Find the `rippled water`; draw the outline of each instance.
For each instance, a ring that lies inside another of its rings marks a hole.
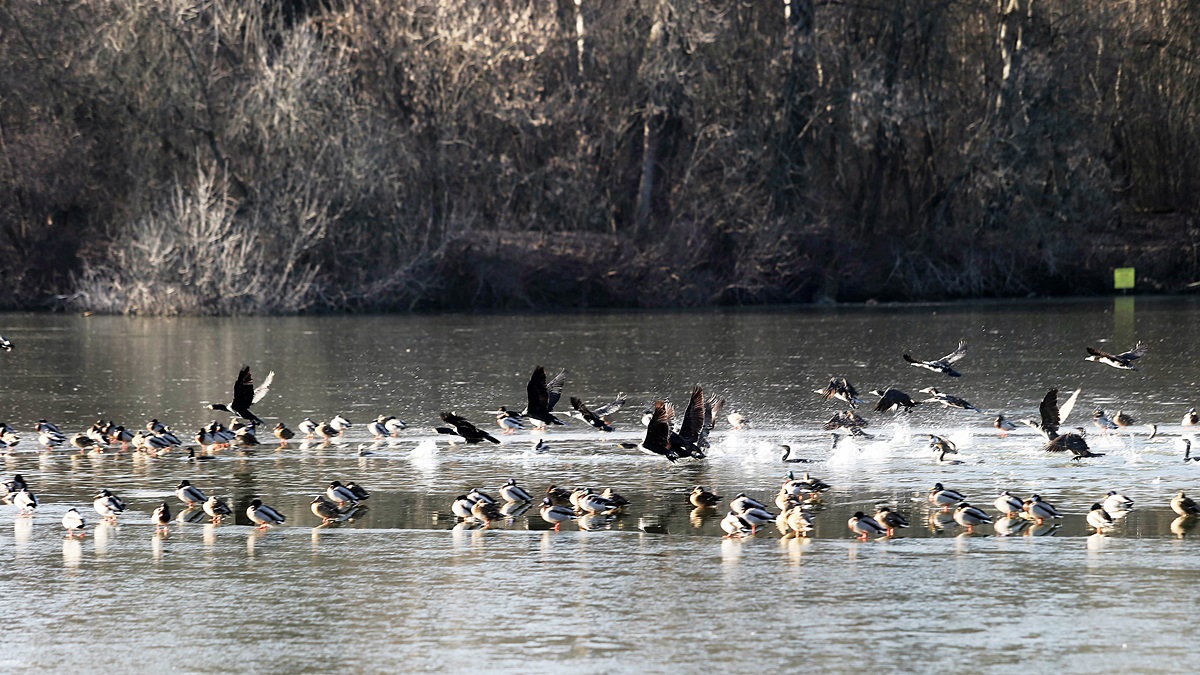
[[[0,589],[13,612],[0,635],[0,652],[10,668],[287,672],[336,668],[510,672],[556,668],[574,672],[732,668],[946,672],[1009,670],[1179,672],[1195,660],[1186,636],[1200,572],[1192,523],[1177,521],[1167,502],[1178,489],[1200,492],[1200,468],[1181,462],[1179,419],[1197,400],[1196,305],[1191,299],[1011,303],[791,311],[157,320],[5,314],[0,330],[17,348],[0,356],[5,376],[0,412],[25,438],[3,460],[4,481],[21,472],[43,501],[33,518],[0,505]],[[138,427],[152,416],[189,431],[212,418],[200,403],[226,399],[240,364],[277,372],[272,392],[255,408],[270,424],[343,414],[356,424],[337,443],[223,452],[216,460],[192,465],[177,454],[151,460],[123,452],[91,456],[39,452],[32,424],[45,416],[73,433],[101,417]],[[1048,387],[1083,391],[1068,425],[1086,422],[1097,405],[1159,425],[1154,439],[1144,427],[1089,441],[1107,456],[1078,463],[1042,453],[1040,436],[1028,429],[1000,439],[986,416],[926,407],[900,419],[868,412],[873,438],[832,445],[819,425],[840,408],[812,394],[832,375],[846,375],[861,391],[892,385],[913,393],[929,384],[1012,418],[1032,417]],[[550,452],[532,452],[537,435],[522,431],[496,446],[453,446],[430,429],[449,408],[493,429],[486,409],[523,406],[527,377],[536,363],[569,370],[565,394],[598,404],[624,390],[631,400],[608,435],[576,423],[545,433]],[[719,510],[695,513],[685,497],[696,483],[770,500],[790,467],[777,461],[782,443],[817,462],[801,466],[835,485],[815,507],[816,528],[809,539],[782,539],[772,528],[745,540],[722,539]],[[511,476],[535,493],[551,484],[614,487],[634,502],[621,517],[551,532],[532,510],[485,530],[456,523],[448,508],[453,497],[476,485],[492,491]],[[716,428],[708,461],[670,463],[615,446],[640,437],[640,410],[657,396],[683,403],[697,381],[752,417],[751,431]],[[1059,525],[1004,538],[985,525],[972,535],[930,509],[923,496],[935,480],[957,489],[990,512],[997,492],[1039,493],[1067,514]],[[239,513],[233,524],[176,523],[167,538],[155,536],[148,514],[183,479],[232,500]],[[332,479],[359,481],[373,491],[369,506],[335,527],[320,528],[307,503]],[[94,521],[89,495],[102,486],[118,492],[131,506],[117,526],[97,525],[83,541],[65,539],[58,519],[73,505]],[[907,514],[914,525],[891,540],[855,541],[846,518],[884,502]],[[1092,536],[1083,519],[1091,503],[1112,488],[1131,496],[1138,506],[1106,536]],[[901,352],[932,358],[949,352],[961,337],[970,345],[959,379],[946,378],[904,365]],[[1140,339],[1151,345],[1141,371],[1126,372],[1083,361],[1085,345],[1121,352]],[[286,526],[263,533],[248,528],[242,510],[256,495],[288,515]],[[398,438],[374,443],[364,422],[380,413],[397,415],[413,425]],[[923,434],[946,434],[960,447],[959,465],[937,464]]]

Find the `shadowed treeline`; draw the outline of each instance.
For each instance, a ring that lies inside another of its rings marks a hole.
[[[186,1],[182,0],[30,1],[0,4],[0,294],[7,308],[53,306],[105,312],[210,314],[463,307],[648,306],[879,299],[926,299],[1104,291],[1114,266],[1137,265],[1140,287],[1175,291],[1199,276],[1195,213],[1200,161],[1200,7],[1188,3],[1001,0],[991,3],[909,1],[488,0],[451,2],[372,0]]]

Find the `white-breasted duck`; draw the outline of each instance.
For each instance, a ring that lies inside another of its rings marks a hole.
[[[306,438],[312,438],[317,430],[318,424],[306,416],[297,426],[297,429],[304,434]]]
[[[1148,347],[1139,340],[1134,347],[1128,351],[1115,355],[1090,347],[1085,348],[1090,356],[1085,357],[1085,361],[1092,361],[1111,366],[1115,368],[1127,370],[1138,370],[1132,363],[1143,356],[1148,351]]]
[[[766,509],[766,505],[759,501],[746,495],[745,493],[738,493],[730,504],[730,509],[737,513],[741,513],[751,508]]]
[[[967,401],[959,397],[943,393],[932,387],[928,387],[918,391],[931,395],[929,398],[921,402],[928,403],[942,403],[945,407],[969,410],[981,413],[984,412]]]
[[[408,427],[408,425],[405,421],[394,416],[390,416],[385,423],[385,427],[389,434],[394,437],[398,437],[400,432]]]
[[[1017,428],[1016,424],[1002,415],[998,415],[993,421],[993,427],[999,431],[1001,437],[1004,437]]]
[[[961,526],[967,527],[968,532],[972,532],[974,526],[993,523],[992,518],[982,510],[972,506],[968,503],[964,501],[959,504],[954,513],[954,520]]]
[[[1098,534],[1104,530],[1111,527],[1114,523],[1112,516],[1108,513],[1100,503],[1094,503],[1087,514],[1086,519],[1087,523],[1096,530]]]
[[[443,422],[449,424],[451,428],[443,427],[435,427],[436,432],[443,434],[460,436],[468,444],[474,444],[486,441],[499,445],[500,441],[486,432],[479,429],[469,421],[453,412],[442,412],[440,416]]]
[[[938,373],[944,374],[953,377],[960,377],[961,373],[958,372],[951,367],[952,364],[962,359],[966,353],[966,342],[961,339],[957,349],[939,359],[927,361],[918,360],[906,353],[903,356],[904,360],[913,366],[923,368]]]
[[[103,489],[94,496],[93,505],[94,509],[104,520],[115,522],[120,514],[126,510],[126,506],[122,500],[116,495],[107,489]]]
[[[1111,515],[1123,515],[1133,508],[1134,504],[1134,500],[1114,490],[1115,491],[1109,491],[1101,501],[1103,508]]]
[[[29,486],[20,474],[14,474],[13,479],[0,485],[3,489],[3,493],[0,497],[7,503],[11,503],[16,494]]]
[[[274,372],[270,371],[260,386],[255,388],[249,365],[244,365],[240,371],[233,388],[233,395],[232,402],[228,404],[220,403],[208,404],[207,408],[213,410],[219,410],[235,414],[242,418],[262,425],[262,420],[250,411],[250,407],[261,400],[268,392],[274,376]]]
[[[494,415],[498,426],[503,430],[502,433],[508,435],[515,433],[515,431],[525,429],[523,418],[519,413],[509,410],[505,406],[501,406],[496,410],[487,412]]]
[[[76,508],[69,508],[62,518],[61,522],[63,526],[67,531],[69,537],[74,537],[77,532],[81,538],[84,536],[83,530],[86,526],[86,521]]]
[[[806,536],[812,530],[814,522],[814,516],[801,506],[797,505],[792,507],[787,513],[787,524],[790,530],[797,536]]]
[[[862,511],[856,511],[854,515],[846,522],[851,531],[858,535],[861,540],[866,541],[869,536],[887,533],[886,528],[876,521],[873,517],[865,515]]]
[[[727,416],[727,420],[733,430],[740,431],[748,429],[750,425],[750,421],[748,416],[738,409],[733,409]]]
[[[904,516],[885,505],[878,508],[874,516],[875,521],[885,528],[887,536],[894,536],[895,530],[909,527],[909,522]]]
[[[7,339],[0,335],[0,349],[7,352],[12,351],[13,345],[11,341]]]
[[[286,517],[275,509],[263,503],[261,499],[255,499],[252,500],[246,511],[247,517],[253,522],[257,524],[257,529],[267,529],[268,527],[281,525],[286,521]]]
[[[380,440],[389,435],[386,425],[389,418],[384,415],[378,415],[375,420],[368,423],[367,427],[368,431],[375,440]]]
[[[208,498],[202,490],[190,484],[189,480],[181,480],[176,489],[176,495],[178,499],[186,504],[189,509],[199,504],[205,503]]]
[[[329,426],[333,427],[340,436],[346,429],[353,427],[353,425],[349,420],[340,414],[335,414],[328,422]]]
[[[735,512],[731,511],[720,521],[720,527],[727,533],[725,537],[740,537],[749,535],[755,532],[756,528]]]
[[[530,378],[527,385],[528,406],[523,413],[534,421],[536,426],[543,428],[548,425],[564,425],[565,423],[553,414],[553,409],[561,397],[567,372],[564,368],[553,378],[548,380],[543,365],[537,365]]]
[[[1012,495],[1009,491],[1006,490],[1001,492],[994,502],[994,506],[1006,517],[1019,516],[1023,511],[1024,502],[1020,499]]]
[[[578,515],[571,509],[565,506],[557,505],[553,503],[550,497],[544,497],[539,510],[539,515],[545,522],[553,524],[555,530],[559,530],[561,523],[577,519]]]
[[[521,487],[517,485],[514,478],[509,478],[507,482],[498,489],[500,495],[507,503],[520,502],[520,503],[532,501],[533,496]]]
[[[348,504],[356,504],[358,500],[352,491],[340,482],[334,479],[327,488],[325,494],[326,498],[332,502],[336,503],[339,507],[343,507]]]
[[[826,400],[834,399],[842,401],[846,403],[852,408],[857,408],[858,405],[863,403],[862,399],[858,397],[856,390],[847,378],[831,376],[828,385],[823,389],[814,390],[814,392],[821,396]]]
[[[13,499],[13,504],[18,507],[18,515],[31,515],[40,503],[37,497],[27,486],[16,493]]]
[[[1033,494],[1029,499],[1024,502],[1023,509],[1026,514],[1040,524],[1049,519],[1060,519],[1062,516],[1053,505],[1045,501],[1037,494]]]
[[[451,511],[456,517],[464,519],[472,518],[471,508],[474,503],[464,494],[455,497],[451,505]]]
[[[928,498],[931,504],[938,506],[942,506],[944,511],[949,509],[949,507],[964,501],[965,499],[964,495],[957,491],[946,488],[939,481],[929,490]]]
[[[872,390],[868,393],[881,397],[873,408],[875,412],[885,413],[886,412],[897,412],[901,410],[905,412],[910,412],[912,408],[920,404],[920,402],[915,400],[907,393],[891,387],[882,390],[878,389]]]
[[[152,515],[151,521],[156,527],[156,533],[168,530],[172,519],[172,515],[167,502],[162,502],[154,511]]]
[[[614,429],[610,424],[594,412],[578,397],[570,397],[570,403],[577,417],[585,421],[593,427],[601,431],[610,432]]]
[[[1181,426],[1195,426],[1200,425],[1200,414],[1197,413],[1196,408],[1192,407],[1186,412],[1181,421]]]

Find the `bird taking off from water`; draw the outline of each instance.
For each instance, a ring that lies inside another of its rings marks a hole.
[[[1144,342],[1138,341],[1134,347],[1128,351],[1115,355],[1090,347],[1085,348],[1089,355],[1085,360],[1101,363],[1115,368],[1129,370],[1138,370],[1132,362],[1142,357],[1148,349]]]
[[[207,409],[218,410],[233,413],[248,421],[258,424],[263,424],[262,420],[250,411],[250,407],[259,401],[267,394],[275,373],[271,370],[264,380],[262,385],[255,388],[249,365],[242,367],[233,389],[233,398],[231,404],[217,403],[208,405]]]
[[[946,374],[951,377],[959,377],[962,375],[951,367],[951,365],[965,356],[966,352],[966,342],[961,340],[956,350],[936,360],[924,361],[919,360],[906,353],[903,356],[904,360],[913,366],[927,369],[934,372]]]

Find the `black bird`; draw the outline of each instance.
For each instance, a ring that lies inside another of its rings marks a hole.
[[[453,412],[443,412],[440,416],[442,421],[454,428],[440,427],[435,427],[436,432],[444,434],[461,436],[469,444],[481,443],[485,440],[499,445],[500,441],[484,431],[477,428],[469,421]]]
[[[590,409],[592,413],[607,424],[611,424],[611,417],[623,407],[627,401],[627,396],[624,392],[620,392],[614,400],[609,403],[599,406]],[[567,413],[572,416],[584,419],[583,415],[576,411],[572,411]]]
[[[7,351],[12,351],[13,347],[12,342],[2,336],[0,336],[0,350]]]
[[[912,399],[910,395],[900,390],[890,387],[883,390],[876,389],[869,392],[874,395],[880,396],[880,400],[876,404],[873,411],[880,412],[895,412],[902,409],[906,412],[910,412],[913,407],[921,403]]]
[[[1072,453],[1072,462],[1085,458],[1104,456],[1105,453],[1095,453],[1090,450],[1084,437],[1082,428],[1077,428],[1078,433],[1070,432],[1056,436],[1043,447],[1046,452],[1061,452],[1068,451]]]
[[[1148,348],[1143,342],[1139,341],[1131,350],[1115,355],[1094,348],[1089,346],[1086,349],[1089,355],[1084,360],[1098,362],[1120,369],[1133,370],[1138,370],[1132,363],[1132,362],[1142,357],[1146,352]]]
[[[566,424],[552,414],[552,410],[561,397],[563,387],[565,383],[566,371],[565,369],[548,382],[543,365],[537,365],[527,385],[528,401],[528,406],[524,414],[537,422],[539,426],[543,427],[547,425],[563,425]]]
[[[704,433],[706,404],[702,387],[696,384],[684,413],[679,431],[670,433],[670,440],[672,445],[681,456],[686,454],[698,459],[703,459],[705,456],[699,444]]]
[[[233,401],[229,404],[217,403],[208,405],[207,409],[218,410],[233,413],[251,422],[262,425],[263,421],[249,410],[251,406],[259,401],[267,394],[275,373],[271,370],[264,380],[262,385],[255,388],[249,365],[242,367],[233,389]]]
[[[938,359],[929,361],[922,361],[914,358],[907,353],[903,354],[903,358],[911,365],[917,367],[925,368],[934,372],[945,374],[952,377],[960,377],[962,374],[954,370],[951,365],[965,356],[966,352],[966,342],[961,340],[956,350]]]
[[[602,431],[611,432],[614,428],[603,419],[591,410],[577,397],[570,397],[570,402],[572,406],[577,412],[579,417],[594,427]]]
[[[633,449],[638,449],[649,454],[662,456],[672,462],[678,460],[680,456],[678,449],[672,446],[671,438],[675,412],[673,404],[660,399],[655,401],[654,408],[647,425],[645,437],[640,444],[626,443],[619,444],[622,448]]]
[[[948,407],[958,408],[966,410],[971,410],[982,413],[982,411],[962,398],[939,392],[936,388],[931,387],[920,390],[923,393],[928,393],[931,397],[921,402],[932,403],[939,402]]]
[[[1057,401],[1058,389],[1054,388],[1049,390],[1043,399],[1039,407],[1040,421],[1025,419],[1021,422],[1039,431],[1048,442],[1057,437],[1060,426],[1072,410],[1081,390],[1076,390],[1064,405],[1060,408]]]
[[[844,377],[831,377],[828,386],[824,389],[814,391],[826,400],[833,398],[846,402],[852,408],[856,408],[858,404],[863,402],[858,396],[856,390],[848,380]]]

